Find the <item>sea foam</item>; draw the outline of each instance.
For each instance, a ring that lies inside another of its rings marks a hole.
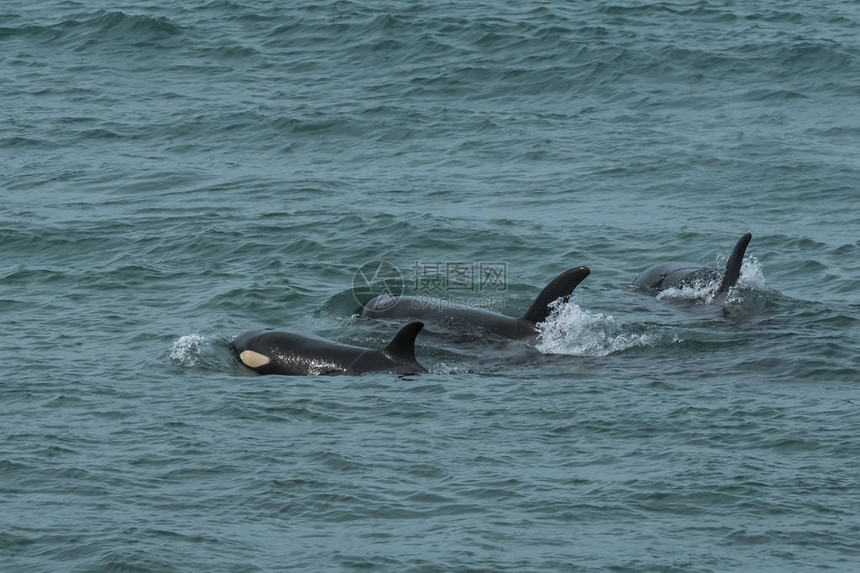
[[[195,334],[182,336],[173,342],[169,355],[169,357],[180,365],[186,367],[191,367],[200,366],[203,361],[204,347],[205,337]]]
[[[553,303],[554,309],[546,321],[539,324],[539,341],[535,348],[546,354],[563,354],[579,356],[604,356],[622,351],[634,347],[654,345],[655,335],[626,332],[624,325],[618,324],[612,316],[583,310],[579,305],[571,302],[563,303],[559,300]]]

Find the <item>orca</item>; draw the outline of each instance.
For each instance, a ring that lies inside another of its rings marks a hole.
[[[441,322],[462,322],[475,325],[503,337],[513,339],[523,339],[533,337],[538,334],[537,324],[545,321],[552,310],[550,304],[559,299],[568,300],[575,288],[591,273],[587,267],[579,266],[568,270],[559,275],[545,287],[522,317],[514,318],[486,309],[452,305],[447,301],[434,297],[397,296],[383,295],[375,297],[366,303],[360,310],[362,316],[370,318],[412,318],[429,319]]]
[[[729,257],[724,272],[695,263],[677,262],[665,262],[656,264],[646,269],[634,280],[633,286],[658,292],[671,288],[677,288],[706,285],[710,283],[719,284],[713,292],[714,303],[721,303],[725,301],[731,288],[736,284],[739,278],[744,255],[751,238],[751,233],[746,233],[738,241]]]
[[[241,364],[260,374],[301,375],[344,374],[352,375],[370,372],[386,372],[412,374],[428,372],[415,360],[414,347],[416,337],[423,327],[422,322],[411,322],[402,328],[388,345],[381,349],[377,350],[342,344],[333,341],[273,330],[250,331],[240,335],[230,343],[231,350]]]

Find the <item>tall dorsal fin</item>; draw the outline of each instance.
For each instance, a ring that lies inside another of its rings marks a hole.
[[[560,298],[567,299],[582,280],[584,280],[590,273],[590,269],[584,266],[580,266],[568,270],[559,275],[544,288],[527,311],[521,318],[531,323],[536,324],[545,321],[549,315],[550,311],[549,305],[556,300]]]
[[[745,233],[736,244],[727,262],[724,275],[716,294],[722,294],[726,292],[737,283],[740,275],[740,271],[746,249],[751,239],[751,233]]]
[[[415,340],[417,335],[423,329],[424,325],[421,321],[415,321],[404,326],[395,336],[392,340],[382,351],[385,355],[394,360],[401,362],[417,362],[415,357],[414,350]]]

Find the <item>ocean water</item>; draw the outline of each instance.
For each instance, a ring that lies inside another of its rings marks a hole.
[[[0,311],[5,331],[0,354],[0,572],[392,571],[759,572],[860,571],[860,299],[860,4],[853,2],[627,2],[228,1],[5,0],[0,7]],[[569,303],[558,306],[536,342],[511,342],[481,332],[430,323],[418,337],[417,356],[429,374],[297,377],[255,376],[235,365],[226,344],[244,330],[272,327],[369,347],[384,346],[401,324],[355,317],[362,270],[386,268],[403,290],[520,315],[554,275],[580,264],[592,270]],[[661,260],[687,260],[720,267],[738,237],[753,233],[739,288],[725,305],[707,304],[706,293],[690,290],[653,295],[630,288],[639,271]]]

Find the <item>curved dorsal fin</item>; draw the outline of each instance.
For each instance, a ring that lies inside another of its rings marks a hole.
[[[590,269],[584,266],[580,266],[568,270],[559,275],[544,288],[527,311],[521,318],[531,323],[536,324],[545,321],[550,312],[549,304],[560,298],[567,299],[582,280],[584,280],[590,273]]]
[[[424,324],[419,321],[415,321],[408,324],[401,328],[392,340],[382,351],[385,355],[394,360],[402,362],[416,362],[414,351],[415,340],[417,335],[423,328]]]
[[[740,271],[746,249],[751,239],[751,233],[745,233],[736,244],[727,262],[724,275],[721,283],[717,291],[718,294],[726,292],[737,283],[740,275]]]

